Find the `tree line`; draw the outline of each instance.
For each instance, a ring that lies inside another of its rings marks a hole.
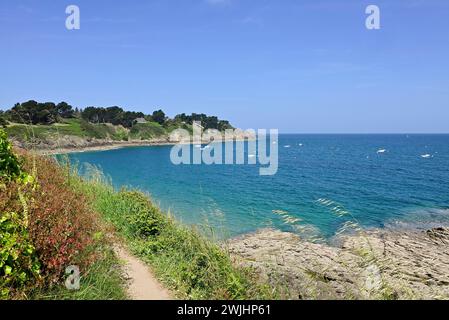
[[[116,106],[104,108],[91,106],[83,109],[74,108],[74,107],[65,102],[56,103],[50,102],[40,103],[31,99],[30,101],[15,104],[11,109],[4,112],[0,110],[0,126],[7,126],[7,121],[15,123],[30,124],[36,125],[41,124],[48,125],[60,122],[64,122],[64,119],[79,118],[92,123],[110,123],[114,125],[121,125],[126,128],[130,128],[135,125],[137,118],[137,123],[141,123],[141,119],[148,122],[155,122],[163,126],[169,126],[175,124],[191,124],[195,121],[202,121],[202,126],[206,129],[217,129],[221,131],[227,129],[233,129],[228,120],[221,120],[214,116],[208,116],[205,114],[198,114],[194,113],[187,115],[184,113],[177,115],[171,120],[162,110],[157,110],[150,114],[145,114],[141,112],[127,111],[120,107]]]
[[[51,102],[39,103],[33,100],[15,104],[11,109],[1,113],[0,116],[4,124],[6,120],[17,123],[36,124],[52,124],[58,122],[64,118],[70,118],[74,116],[74,113],[79,111],[73,109],[69,104],[63,102],[56,104]]]
[[[219,117],[213,116],[208,116],[205,114],[200,114],[192,113],[191,115],[187,115],[184,113],[175,116],[174,120],[186,123],[191,124],[195,121],[200,121],[202,125],[205,129],[217,129],[221,131],[228,129],[233,129],[233,127],[228,120],[221,120],[217,118]]]

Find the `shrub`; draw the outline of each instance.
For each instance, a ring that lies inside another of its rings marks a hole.
[[[87,207],[84,195],[74,192],[68,183],[68,178],[65,174],[63,168],[59,167],[53,159],[48,158],[25,155],[25,168],[34,165],[38,168],[36,175],[39,186],[33,193],[33,199],[29,209],[30,220],[29,225],[29,232],[41,264],[42,274],[47,285],[59,280],[65,268],[70,265],[75,264],[84,269],[95,259],[94,255],[90,253],[90,249],[94,243],[94,235],[100,228],[94,212]]]
[[[5,127],[7,126],[7,122],[3,115],[1,111],[0,112],[0,127]]]
[[[91,123],[84,120],[81,120],[80,124],[81,128],[87,135],[87,136],[99,139],[106,139],[107,137],[107,133],[104,129],[104,125],[96,125]]]
[[[16,155],[12,151],[12,144],[8,141],[6,133],[0,128],[0,184],[10,181],[14,181],[19,180],[24,183],[31,181],[31,176],[30,176],[21,170],[21,163]]]
[[[131,128],[130,133],[130,137],[134,139],[141,139],[143,140],[150,139],[162,136],[166,134],[166,132],[164,128],[159,124],[155,122],[147,122],[149,123],[136,124]]]
[[[31,244],[27,230],[19,214],[15,213],[3,212],[0,217],[0,299],[6,298],[10,295],[11,289],[23,288],[29,280],[39,277],[40,266],[36,256],[34,246]]]
[[[148,198],[140,192],[132,191],[121,191],[119,194],[123,201],[127,201],[129,213],[126,217],[129,229],[129,233],[133,236],[146,239],[145,238],[159,235],[163,227],[163,216],[157,208],[151,205]]]
[[[15,293],[13,289],[20,288],[26,285],[27,282],[39,275],[39,264],[35,254],[35,249],[30,240],[28,232],[28,206],[26,196],[25,198],[26,190],[30,189],[33,180],[31,176],[22,171],[21,164],[18,158],[12,151],[12,147],[3,130],[0,129],[0,237],[0,298],[6,298]]]
[[[0,130],[0,189],[0,292],[3,298],[18,295],[35,286],[50,287],[60,279],[66,267],[75,264],[84,270],[95,260],[94,237],[100,228],[94,213],[87,205],[85,197],[80,193],[74,192],[70,184],[69,176],[65,174],[64,168],[60,167],[53,159],[36,156],[24,151],[17,155],[12,152],[12,148],[4,133]],[[33,177],[25,172],[34,172]]]

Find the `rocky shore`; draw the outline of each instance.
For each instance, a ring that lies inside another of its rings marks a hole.
[[[13,145],[19,148],[29,150],[33,150],[41,154],[47,155],[82,152],[95,151],[104,151],[128,147],[143,146],[150,146],[173,145],[179,143],[190,143],[190,141],[185,141],[177,139],[172,139],[168,136],[162,136],[157,138],[145,140],[132,140],[120,141],[109,139],[83,138],[78,136],[72,136],[67,135],[63,136],[60,136],[49,139],[34,139],[27,141],[23,141],[11,138]],[[232,139],[236,141],[239,141],[256,138],[243,131],[239,133],[236,133]],[[205,140],[201,142],[205,144],[212,142],[211,140]],[[215,139],[215,141],[220,141],[220,139]]]
[[[33,150],[41,154],[47,155],[69,153],[96,151],[103,151],[117,149],[126,147],[141,146],[169,145],[174,143],[165,138],[148,140],[120,141],[106,139],[82,138],[74,136],[65,136],[51,141],[47,140],[39,140],[23,142],[17,140],[13,140],[13,144],[17,147],[28,150]]]
[[[273,285],[280,287],[284,297],[292,299],[449,299],[449,228],[436,228],[423,232],[406,230],[376,230],[364,231],[356,235],[347,235],[337,239],[338,246],[306,242],[294,234],[271,229],[265,229],[253,234],[230,240],[227,245],[232,256],[241,264],[255,268]]]

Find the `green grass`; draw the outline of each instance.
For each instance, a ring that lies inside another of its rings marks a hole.
[[[59,123],[50,125],[36,125],[14,124],[8,125],[5,130],[10,137],[14,137],[26,141],[34,137],[35,138],[44,140],[54,138],[60,136],[75,136],[85,138],[90,138],[120,140],[128,140],[128,131],[124,128],[120,126],[115,126],[108,124],[92,124],[80,119],[72,118],[74,119],[65,119],[63,123]]]
[[[40,289],[30,293],[29,298],[35,300],[123,300],[128,298],[125,288],[125,281],[123,276],[120,262],[108,245],[100,249],[102,257],[93,264],[89,268],[85,274],[81,274],[80,286],[80,290],[68,290],[63,284],[59,284],[50,289]]]
[[[83,137],[88,136],[88,134],[82,126],[82,120],[76,119],[67,119],[64,123],[60,123],[51,125],[39,125],[17,124],[12,124],[8,126],[5,130],[10,137],[14,137],[19,138],[26,140],[34,137],[39,139],[43,139],[59,135],[69,135]]]
[[[149,123],[137,124],[135,125],[131,128],[130,133],[130,137],[133,139],[139,139],[143,140],[155,138],[163,136],[167,134],[167,131],[160,124],[153,122],[147,122]]]
[[[53,136],[60,135],[68,135],[83,136],[77,129],[74,125],[59,124],[57,125],[31,125],[17,124],[13,124],[4,129],[10,137],[14,137],[19,139],[28,140],[34,137],[40,139],[45,139]]]
[[[83,192],[90,195],[93,208],[101,214],[110,223],[114,226],[117,232],[125,241],[131,251],[150,265],[160,280],[180,298],[195,299],[271,299],[277,295],[268,286],[261,283],[252,269],[236,267],[231,260],[230,256],[219,245],[192,229],[181,225],[153,205],[147,196],[137,191],[122,190],[118,192],[97,172],[89,181],[79,181],[76,186]]]
[[[181,129],[187,130],[190,134],[193,134],[193,126],[189,124],[177,122],[169,122],[171,121],[164,123],[164,127],[167,133],[169,133],[175,130],[180,128]]]
[[[125,129],[119,126],[115,126],[108,124],[94,124],[87,122],[83,120],[80,120],[80,126],[82,130],[85,137],[88,137],[100,139],[107,139],[109,138],[113,140],[127,140],[127,133]]]
[[[28,141],[33,138],[41,140],[50,139],[62,136],[75,136],[83,138],[110,139],[117,141],[126,141],[130,138],[136,140],[145,140],[167,136],[167,134],[178,127],[173,126],[169,128],[165,128],[159,124],[154,122],[150,122],[142,124],[136,124],[129,130],[121,126],[116,126],[109,124],[93,124],[81,119],[74,118],[72,119],[64,119],[64,122],[50,125],[28,125],[15,123],[8,125],[5,129],[9,136],[24,141]],[[188,125],[183,125],[186,129],[190,129]]]
[[[155,122],[151,122],[140,124],[136,124],[130,129],[126,129],[121,126],[115,126],[111,124],[103,124],[105,123],[96,124],[88,122],[82,119],[74,118],[70,119],[64,119],[62,123],[58,123],[50,125],[30,125],[13,123],[8,125],[5,130],[10,137],[23,141],[30,141],[31,139],[44,140],[54,139],[65,136],[74,136],[82,138],[109,139],[116,141],[126,141],[130,139],[137,140],[145,140],[166,137],[174,130],[180,128],[184,129],[191,133],[193,130],[191,125],[178,123],[168,123],[165,127]]]
[[[142,124],[137,124],[132,127],[130,131],[130,139],[137,139],[144,140],[157,138],[170,135],[169,134],[173,131],[180,128],[186,130],[192,134],[193,130],[192,125],[177,123],[172,123],[168,122],[163,126],[157,123],[153,122],[150,122]]]
[[[62,130],[63,131],[58,131],[64,134],[69,134],[81,137],[85,135],[85,131],[84,133],[81,125],[82,121],[79,119],[66,119],[64,124],[60,125],[61,126],[57,128]]]

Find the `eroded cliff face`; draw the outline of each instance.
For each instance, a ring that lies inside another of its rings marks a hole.
[[[168,137],[164,137],[148,140],[138,140],[120,141],[109,139],[83,138],[82,137],[65,135],[67,136],[62,136],[53,138],[39,139],[31,139],[27,141],[23,141],[12,139],[13,144],[17,147],[29,150],[35,150],[44,153],[70,152],[94,150],[104,150],[129,146],[140,145],[147,145],[168,144],[171,142]]]
[[[410,231],[372,230],[363,232],[357,235],[348,235],[338,239],[339,246],[333,246],[308,242],[293,234],[270,229],[265,229],[253,234],[230,240],[228,244],[231,254],[242,264],[256,268],[274,285],[279,285],[285,296],[292,299],[449,299],[449,228],[436,228],[426,232]]]
[[[106,150],[130,146],[172,145],[179,143],[191,143],[190,138],[185,138],[168,135],[163,135],[155,138],[142,140],[138,139],[132,139],[120,141],[109,139],[100,139],[89,137],[83,137],[68,135],[58,135],[58,136],[43,138],[39,139],[35,138],[27,140],[22,140],[15,138],[11,138],[13,145],[19,148],[29,150],[35,150],[41,153],[46,154],[61,153],[83,151]],[[234,135],[230,137],[230,140],[242,141],[245,140],[253,140],[257,138],[252,133],[244,131],[235,131]],[[205,136],[200,143],[207,144],[213,141],[226,141],[224,136],[220,136],[207,140]]]

